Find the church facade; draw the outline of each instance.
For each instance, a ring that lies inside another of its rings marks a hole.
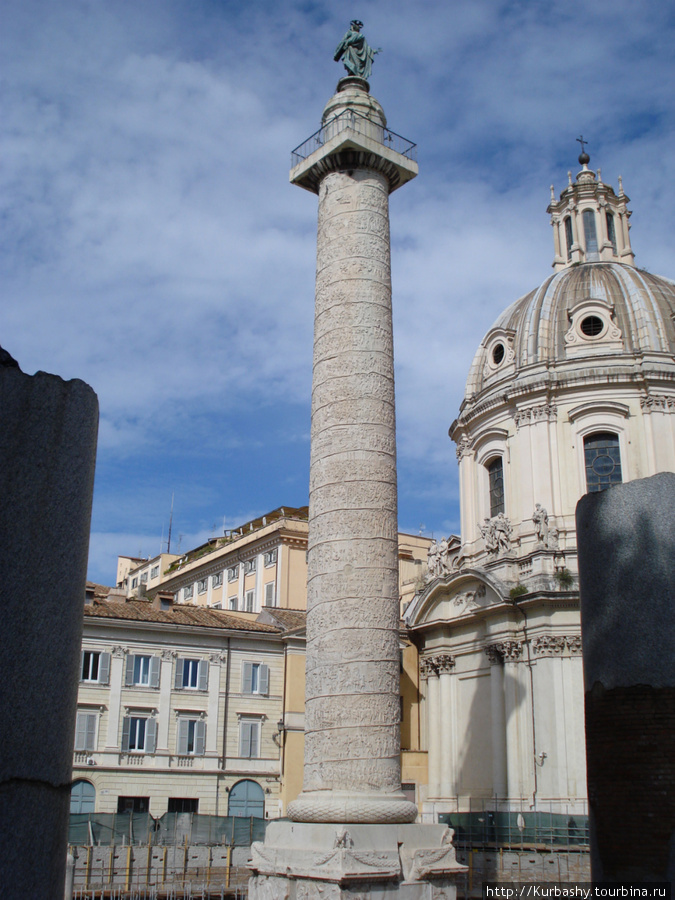
[[[486,334],[474,357],[460,411],[449,432],[456,445],[460,479],[461,537],[432,547],[426,584],[405,611],[405,619],[420,656],[421,729],[428,756],[428,783],[418,797],[422,819],[433,822],[441,814],[481,808],[498,811],[543,809],[564,814],[582,814],[586,805],[584,718],[575,508],[582,494],[664,471],[675,471],[675,283],[636,268],[630,240],[628,200],[620,181],[618,194],[588,167],[588,154],[581,153],[579,174],[548,207],[554,234],[554,275],[506,309]]]

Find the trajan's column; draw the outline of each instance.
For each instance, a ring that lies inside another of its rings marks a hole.
[[[253,845],[253,898],[295,898],[315,889],[334,897],[358,882],[360,894],[404,883],[411,897],[431,896],[431,878],[437,895],[454,896],[453,874],[459,872],[447,827],[413,825],[418,811],[400,790],[399,624],[395,415],[388,194],[416,176],[415,146],[387,129],[383,107],[369,94],[368,78],[374,54],[361,31],[362,23],[354,20],[335,53],[349,71],[324,109],[320,130],[294,151],[290,182],[319,195],[310,471],[304,788],[287,810],[293,823],[270,823],[264,844]]]

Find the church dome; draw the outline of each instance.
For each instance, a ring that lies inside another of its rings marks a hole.
[[[498,385],[504,379],[513,381],[543,365],[548,369],[573,361],[577,367],[586,358],[595,367],[616,362],[616,356],[675,356],[675,282],[653,275],[632,265],[618,262],[586,262],[565,267],[548,278],[537,288],[515,302],[502,313],[488,332],[477,351],[466,384],[465,399],[469,401],[485,389]]]

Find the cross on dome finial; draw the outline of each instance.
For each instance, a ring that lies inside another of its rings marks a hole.
[[[578,158],[579,163],[583,166],[586,166],[590,160],[590,156],[585,152],[584,145],[589,142],[583,140],[583,134],[575,140],[581,144],[581,153]]]

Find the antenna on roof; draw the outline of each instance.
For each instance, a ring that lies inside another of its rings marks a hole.
[[[172,496],[170,514],[170,519],[168,533],[167,549],[167,553],[170,554],[171,550],[171,545],[172,523],[173,517],[174,499],[175,491],[176,490],[172,491]]]

